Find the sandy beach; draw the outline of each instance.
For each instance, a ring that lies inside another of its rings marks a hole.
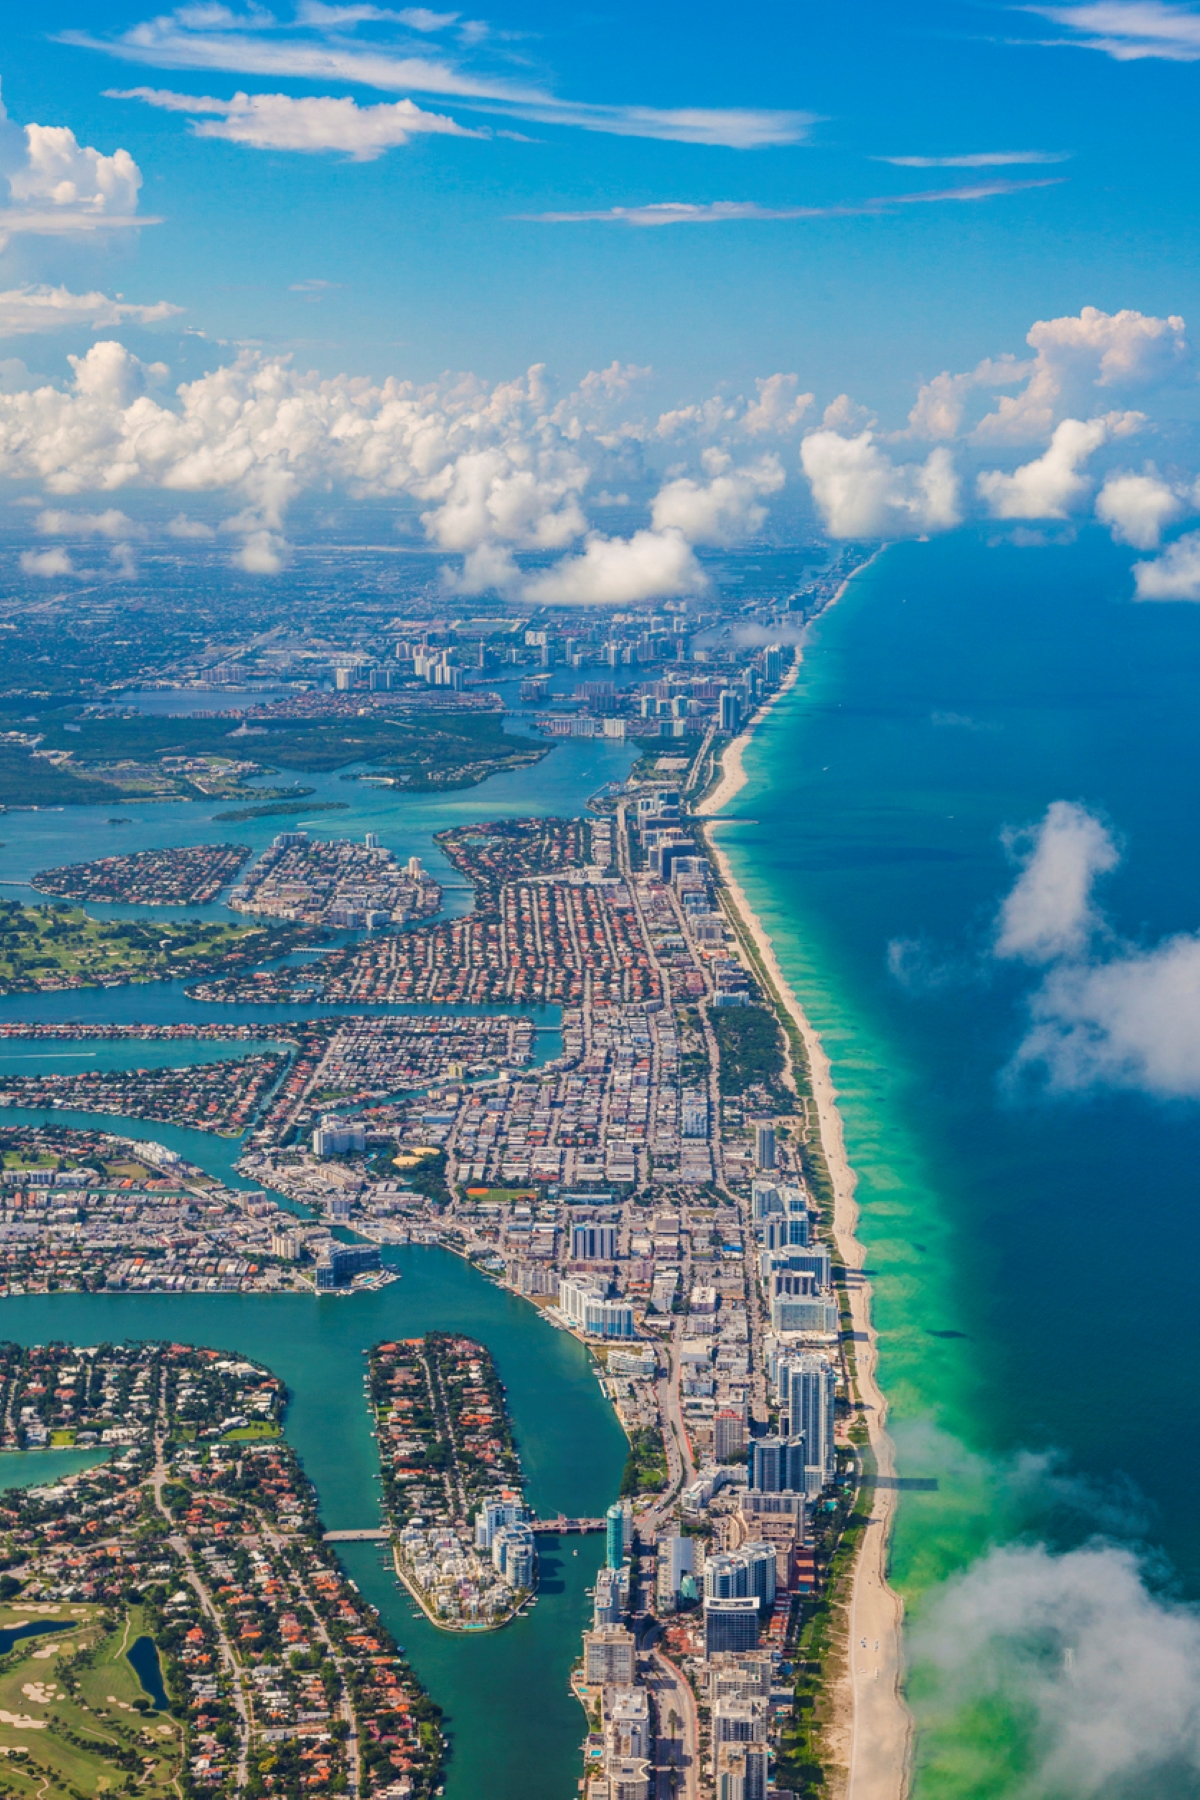
[[[902,1693],[902,1603],[887,1581],[888,1542],[896,1503],[896,1490],[882,1486],[864,1493],[859,1505],[871,1515],[853,1575],[849,1617],[849,1663],[834,1699],[834,1722],[829,1741],[836,1763],[846,1770],[846,1800],[903,1800],[908,1784],[913,1722]],[[836,1245],[850,1276],[848,1286],[856,1353],[857,1382],[879,1477],[895,1475],[894,1446],[886,1428],[887,1405],[877,1381],[877,1342],[871,1319],[871,1286],[860,1274],[865,1253],[856,1236],[858,1217],[854,1175],[847,1158],[836,1092],[824,1049],[780,967],[773,947],[713,833],[719,821],[710,817],[726,807],[746,782],[742,755],[756,727],[799,676],[799,655],[784,685],[724,753],[721,780],[697,812],[708,817],[709,840],[724,883],[778,993],[801,1036],[808,1057],[822,1143],[834,1188]]]

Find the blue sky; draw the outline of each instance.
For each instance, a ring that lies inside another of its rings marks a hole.
[[[239,30],[199,4],[155,28],[149,6],[48,3],[7,26],[0,76],[11,120],[70,126],[81,144],[130,151],[144,176],[139,208],[164,220],[102,254],[46,239],[9,252],[22,276],[106,286],[185,307],[185,325],[214,337],[299,349],[325,371],[431,376],[456,367],[497,379],[542,360],[570,379],[613,360],[651,365],[678,395],[779,367],[798,368],[805,383],[902,403],[914,380],[1003,349],[1017,350],[1032,319],[1094,306],[1192,314],[1196,275],[1194,119],[1200,67],[1162,56],[1124,60],[1084,45],[1098,36],[1025,8],[958,4],[673,6],[576,9],[516,4],[464,31],[466,20],[423,31],[392,19],[336,18],[386,8],[310,8],[320,23],[296,27],[290,3]],[[406,99],[485,138],[422,133],[366,162],[340,149],[301,153],[198,137],[192,125],[224,122],[105,96],[137,86],[228,100],[236,93],[350,97],[362,110]],[[1016,190],[973,201],[912,202],[858,215],[645,227],[599,222],[531,223],[518,215],[719,202],[820,209],[1005,184]],[[629,117],[634,109],[741,111],[745,122],[700,124],[699,137],[769,140],[756,148],[663,141],[675,125]],[[954,157],[1009,152],[1065,156],[1063,162],[914,168],[873,160],[889,156]],[[337,75],[294,74],[323,54]],[[1177,57],[1191,47],[1183,42],[1150,39]],[[1097,9],[1053,8],[1084,23]],[[1168,12],[1113,4],[1108,13]],[[1200,16],[1189,17],[1200,55]]]
[[[702,483],[741,477],[745,444],[781,457],[782,483],[758,463],[743,480],[746,522],[798,481],[797,438],[816,433],[800,459],[820,517],[835,532],[947,528],[975,508],[998,518],[1065,517],[1095,494],[1086,459],[1156,472],[1158,536],[1189,513],[1196,374],[1178,322],[1196,315],[1194,124],[1200,69],[1200,10],[1148,0],[1048,4],[765,5],[741,13],[711,4],[571,10],[525,3],[487,14],[301,0],[232,8],[203,2],[158,15],[139,5],[49,1],[5,31],[0,171],[11,183],[0,269],[0,374],[12,395],[71,379],[66,362],[99,336],[119,340],[134,363],[103,365],[113,406],[247,358],[336,380],[437,382],[465,370],[491,389],[545,363],[545,384],[522,394],[524,455],[556,489],[557,526],[525,522],[505,540],[517,551],[575,545],[596,520],[562,496],[665,473]],[[22,446],[8,471],[63,493],[125,483],[248,491],[223,443],[223,472],[157,462],[141,443],[125,477]],[[1014,403],[1005,355],[1056,391],[1048,407],[1021,400],[1024,441],[1045,453],[1063,421],[1087,428],[1015,492],[986,483],[980,446],[1022,436],[986,410]],[[720,431],[698,414],[664,432],[644,422],[692,406],[753,408],[756,382],[778,374],[813,399],[786,419]],[[546,475],[548,395],[598,395],[578,383],[616,364],[600,417],[555,423],[557,472]],[[250,494],[257,527],[272,533],[303,473],[275,442],[275,502]],[[923,384],[956,381],[950,426],[905,423]],[[1159,321],[1128,356],[1124,326],[1065,328],[1089,309]],[[375,483],[428,501],[429,470]],[[1062,326],[1032,366],[1025,339],[1038,320]],[[563,474],[564,445],[587,443],[587,480]],[[915,440],[909,452],[880,448],[896,432]],[[475,426],[472,455],[496,436]]]

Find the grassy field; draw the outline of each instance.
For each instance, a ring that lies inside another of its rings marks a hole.
[[[39,906],[0,902],[0,993],[43,991],[211,973],[232,959],[248,960],[268,953],[268,939],[263,927],[219,924],[101,921],[90,918],[81,907],[62,904]]]
[[[182,1730],[176,1719],[155,1710],[125,1654],[145,1629],[139,1608],[131,1608],[107,1631],[108,1616],[95,1605],[34,1605],[0,1607],[0,1632],[26,1625],[54,1623],[55,1630],[19,1639],[0,1660],[0,1788],[22,1800],[94,1800],[98,1796],[125,1792],[155,1800],[179,1794],[174,1784],[182,1763]]]

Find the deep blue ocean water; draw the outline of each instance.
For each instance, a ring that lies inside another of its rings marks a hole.
[[[1016,876],[1001,834],[1037,822],[1053,800],[1079,801],[1105,818],[1122,843],[1122,862],[1097,893],[1118,937],[1142,945],[1200,927],[1200,607],[1132,602],[1131,554],[1091,532],[1068,544],[1019,547],[970,534],[889,548],[816,625],[795,692],[770,714],[747,755],[748,783],[718,831],[831,1058],[864,1213],[861,1228],[875,1282],[883,1384],[891,1400],[903,1474],[937,1476],[939,1493],[902,1499],[893,1574],[920,1617],[922,1593],[996,1541],[1037,1538],[1062,1552],[1101,1532],[1159,1555],[1153,1579],[1185,1597],[1200,1597],[1200,1303],[1200,1103],[1104,1089],[1062,1097],[1002,1078],[1024,1034],[1037,971],[996,962],[988,953],[997,907]],[[902,941],[913,980],[900,981],[889,967],[889,946]],[[1017,1792],[970,1779],[937,1792]]]

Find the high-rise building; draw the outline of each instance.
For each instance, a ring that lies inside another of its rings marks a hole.
[[[792,1434],[785,1438],[773,1435],[751,1439],[749,1446],[749,1487],[766,1492],[790,1492],[803,1493],[805,1489],[805,1440],[802,1434]]]
[[[605,1746],[605,1766],[610,1769],[614,1763],[627,1760],[644,1760],[652,1754],[652,1739],[648,1691],[641,1687],[616,1687],[605,1690],[603,1714]]]
[[[770,1121],[757,1121],[754,1126],[754,1155],[757,1166],[764,1169],[772,1169],[776,1167],[777,1152],[775,1126]]]
[[[729,1743],[765,1743],[767,1739],[767,1713],[765,1700],[761,1697],[739,1697],[716,1697],[712,1710],[712,1739],[714,1746]]]
[[[741,712],[740,700],[737,694],[731,690],[727,689],[721,692],[718,703],[718,729],[723,733],[734,734],[738,729]]]
[[[625,1543],[624,1510],[620,1501],[615,1501],[606,1511],[606,1564],[609,1569],[619,1569],[625,1561]]]
[[[738,1553],[747,1566],[747,1581],[746,1592],[758,1599],[762,1608],[769,1611],[774,1602],[777,1582],[777,1566],[775,1546],[766,1540],[744,1543]]]
[[[716,1463],[727,1463],[745,1451],[747,1444],[747,1426],[743,1412],[730,1408],[723,1408],[714,1415],[713,1426],[713,1452]]]
[[[496,1532],[500,1529],[523,1523],[527,1520],[527,1509],[520,1501],[509,1499],[492,1499],[484,1502],[476,1517],[475,1526],[475,1549],[490,1552]]]
[[[766,1746],[747,1743],[725,1743],[718,1748],[716,1760],[716,1800],[765,1800],[767,1789],[768,1752]]]
[[[793,1433],[802,1433],[805,1445],[806,1493],[814,1495],[834,1477],[835,1465],[834,1425],[836,1413],[836,1374],[828,1358],[817,1354],[802,1354],[782,1360],[777,1378],[780,1401]]]
[[[705,1656],[725,1652],[740,1652],[752,1650],[757,1646],[759,1626],[759,1602],[756,1597],[704,1598]]]
[[[610,1625],[584,1633],[584,1679],[590,1685],[633,1685],[636,1673],[636,1648],[634,1634],[624,1626]]]
[[[607,1625],[620,1624],[625,1610],[625,1603],[619,1569],[602,1568],[597,1574],[593,1595],[593,1625],[597,1628]]]
[[[659,1537],[657,1548],[657,1591],[659,1607],[665,1610],[672,1610],[678,1605],[685,1576],[695,1576],[695,1544],[693,1538],[682,1536]]]
[[[615,1260],[618,1252],[618,1227],[612,1224],[598,1224],[587,1220],[573,1225],[571,1232],[571,1260],[601,1261],[606,1262]]]
[[[326,1115],[314,1130],[312,1137],[312,1147],[315,1154],[322,1157],[354,1151],[363,1151],[366,1147],[366,1129],[365,1124],[342,1120]]]

